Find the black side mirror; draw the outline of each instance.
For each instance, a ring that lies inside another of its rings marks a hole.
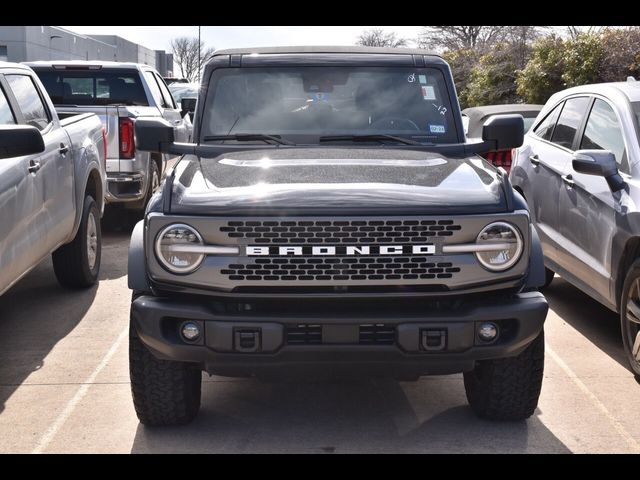
[[[576,172],[591,175],[604,177],[612,191],[617,192],[625,187],[626,183],[620,175],[615,157],[611,152],[604,150],[579,150],[574,153],[572,161],[572,167]]]
[[[162,153],[170,153],[170,149],[174,142],[174,127],[166,120],[157,118],[149,119],[140,118],[135,122],[135,143],[138,150]]]
[[[521,114],[510,114],[508,115],[496,115],[492,116],[484,123],[482,137],[483,141],[494,145],[493,150],[505,150],[519,147],[523,144],[524,138],[524,120]]]
[[[194,113],[196,108],[197,98],[185,97],[181,99],[181,107],[182,111],[181,113],[183,117],[187,114],[192,114]]]
[[[0,159],[7,158],[38,154],[44,152],[45,146],[43,138],[39,130],[33,126],[21,125],[2,125],[0,128]]]

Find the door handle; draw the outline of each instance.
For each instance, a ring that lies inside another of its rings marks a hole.
[[[60,144],[59,153],[62,155],[66,155],[69,151],[69,146],[62,143]]]
[[[28,168],[28,172],[30,173],[34,173],[34,174],[40,170],[42,166],[40,162],[41,161],[38,161],[30,160]]]
[[[561,177],[563,181],[569,188],[574,188],[572,187],[576,184],[575,183],[573,180],[572,175],[568,174],[570,175],[564,175]]]
[[[537,154],[535,155],[529,156],[529,160],[534,166],[538,166],[540,164],[540,160],[538,155]]]

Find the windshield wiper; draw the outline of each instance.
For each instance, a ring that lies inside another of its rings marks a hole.
[[[263,141],[267,143],[271,142],[276,144],[285,145],[295,145],[294,143],[283,139],[279,136],[262,134],[248,134],[238,133],[240,134],[220,135],[208,136],[204,137],[204,141],[219,141],[234,140],[242,142],[247,141]]]
[[[424,146],[424,144],[413,140],[386,134],[370,134],[366,135],[344,135],[322,136],[318,139],[320,143],[324,142],[343,141],[363,142],[376,141],[383,143],[385,141],[393,141],[407,145],[415,145]]]

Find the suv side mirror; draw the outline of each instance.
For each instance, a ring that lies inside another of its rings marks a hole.
[[[145,151],[163,153],[170,153],[171,146],[174,144],[174,127],[166,120],[157,118],[149,119],[140,118],[135,122],[135,143],[138,150]]]
[[[24,125],[2,125],[0,128],[0,159],[7,158],[38,154],[43,152],[45,148],[43,137],[38,129],[32,126]]]
[[[579,150],[574,153],[572,161],[572,167],[576,172],[591,175],[604,177],[613,193],[625,188],[626,183],[620,175],[615,157],[610,151],[604,150]]]
[[[484,123],[483,127],[482,140],[493,144],[492,150],[506,150],[522,146],[524,139],[524,120],[521,114],[510,114],[508,115],[493,115]]]
[[[181,109],[182,109],[181,113],[183,117],[187,114],[192,114],[194,113],[196,108],[197,98],[188,97],[184,97],[181,101]]]

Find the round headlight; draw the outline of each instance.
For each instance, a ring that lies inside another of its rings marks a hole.
[[[204,244],[202,237],[194,228],[183,224],[175,224],[167,227],[158,234],[155,244],[155,251],[157,258],[161,265],[172,273],[183,274],[191,273],[197,269],[205,258],[204,254],[200,252],[194,252],[192,247],[197,247]]]
[[[508,269],[514,265],[520,258],[523,251],[523,242],[520,233],[516,227],[508,223],[502,222],[497,222],[486,226],[478,236],[476,242],[479,248],[476,254],[478,261],[486,268],[493,271],[503,271]]]

